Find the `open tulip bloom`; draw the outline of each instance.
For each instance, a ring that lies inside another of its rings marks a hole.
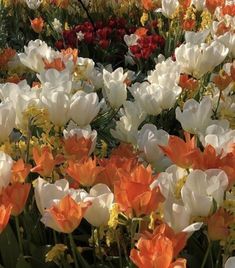
[[[224,0],[92,0],[43,0],[8,1],[4,0],[0,2],[0,267],[7,268],[102,268],[112,267],[127,268],[235,268],[234,254],[235,222],[235,2]]]

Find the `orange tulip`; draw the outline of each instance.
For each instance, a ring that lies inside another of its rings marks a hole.
[[[193,91],[197,89],[198,87],[198,81],[192,78],[191,78],[186,74],[181,74],[180,77],[179,86],[183,88],[184,89],[191,91]]]
[[[16,55],[16,51],[14,49],[10,48],[5,48],[0,54],[0,69],[3,69],[1,68],[6,67],[6,65],[9,61],[12,58]]]
[[[11,215],[16,216],[18,216],[23,210],[25,205],[30,191],[31,186],[32,185],[28,183],[22,184],[18,182],[12,184],[7,186],[3,191],[1,195],[0,199],[3,203],[8,204],[12,206]]]
[[[150,10],[151,10],[155,7],[152,0],[141,0],[142,6],[145,8],[143,9]]]
[[[190,134],[185,132],[185,137],[186,141],[184,141],[178,137],[176,136],[170,136],[167,146],[163,146],[159,145],[159,146],[163,151],[170,159],[172,162],[181,167],[185,168],[189,168],[192,164],[192,159],[188,156],[196,147],[195,138],[190,139]]]
[[[172,240],[163,232],[158,232],[150,237],[141,237],[138,241],[136,245],[136,249],[132,249],[130,255],[131,260],[140,268],[159,268],[157,267],[165,268],[182,267],[186,268],[186,260],[182,259],[178,259],[173,263],[172,263],[174,255],[174,248]],[[160,228],[161,230],[161,225]]]
[[[56,69],[58,71],[63,71],[65,69],[65,65],[61,58],[55,58],[54,60],[50,62],[46,59],[43,59],[44,65],[44,69],[48,70],[49,69]]]
[[[213,14],[216,8],[219,7],[224,6],[225,4],[225,0],[206,0],[205,4],[207,9],[209,10],[209,12]]]
[[[80,184],[84,186],[91,186],[95,184],[97,179],[98,174],[103,170],[103,168],[96,165],[96,157],[93,161],[92,158],[87,159],[89,160],[79,161],[81,162],[68,161],[69,167],[68,165],[67,171],[68,175],[69,175],[74,179]]]
[[[140,37],[142,37],[146,36],[146,35],[148,31],[149,30],[143,27],[139,27],[141,28],[138,28],[135,32],[136,35]]]
[[[4,229],[7,225],[10,217],[12,206],[13,205],[8,204],[7,206],[3,205],[0,205],[0,235]]]
[[[31,21],[31,26],[34,31],[34,32],[38,33],[42,32],[44,25],[44,21],[41,17],[37,17],[39,18],[36,18],[32,20]]]
[[[210,239],[213,240],[226,240],[226,239],[229,235],[230,234],[229,227],[230,224],[235,223],[235,217],[227,212],[222,208],[221,208],[217,211],[211,216],[209,218],[207,221],[208,227],[208,234]]]
[[[111,157],[115,156],[120,158],[137,159],[138,157],[138,152],[135,152],[133,146],[131,144],[121,143],[118,147],[112,150]]]
[[[24,163],[23,159],[19,159],[18,161],[13,164],[12,171],[12,176],[11,181],[12,183],[17,182],[24,183],[26,178],[28,175],[30,171],[31,167],[31,165],[27,164]]]
[[[64,233],[72,233],[79,225],[87,209],[91,204],[90,202],[84,202],[78,203],[72,199],[69,195],[68,195],[61,199],[58,205],[56,206],[51,207],[48,211],[54,221],[57,230]]]
[[[33,158],[36,164],[36,166],[31,169],[31,172],[36,172],[40,174],[42,176],[48,177],[52,175],[51,174],[55,166],[56,165],[62,163],[64,159],[63,157],[59,155],[55,158],[54,158],[50,147],[49,146],[45,146],[40,149],[38,147],[34,147],[33,150]]]
[[[119,181],[115,182],[114,187],[114,192],[116,201],[120,207],[120,210],[126,213],[130,217],[134,216],[149,215],[151,212],[156,210],[160,202],[164,202],[164,198],[160,192],[159,188],[157,187],[152,190],[150,189],[150,185],[154,179],[150,165],[146,168],[142,165],[138,165],[132,172],[128,173],[127,172],[122,175]]]
[[[76,49],[69,48],[65,49],[62,49],[61,52],[64,58],[67,59],[71,57],[72,56],[74,64],[76,64],[78,56],[78,50]]]
[[[218,88],[222,91],[227,88],[232,81],[232,77],[228,75],[225,71],[222,71],[222,73],[215,76],[214,75],[213,81]]]
[[[65,156],[69,159],[72,159],[80,161],[81,159],[86,158],[88,157],[92,144],[91,138],[87,139],[83,137],[79,138],[75,135],[71,137],[62,140],[65,152],[67,155]]]

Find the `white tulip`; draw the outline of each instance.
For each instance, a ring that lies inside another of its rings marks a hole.
[[[205,5],[205,0],[192,0],[191,5],[194,5],[198,11],[202,11],[204,9]]]
[[[213,198],[216,202],[218,207],[222,205],[224,193],[228,185],[228,179],[226,174],[224,171],[217,169],[211,169],[204,172],[200,170],[194,170],[189,174],[185,183],[181,190],[181,194],[183,202],[185,206],[191,214],[193,216],[208,216],[211,212],[213,205]]]
[[[29,8],[35,10],[41,5],[42,1],[43,0],[25,0],[26,3]]]
[[[179,5],[179,4],[178,0],[164,0],[160,1],[162,2],[162,8],[160,8],[154,11],[157,12],[161,12],[164,16],[168,18],[172,18],[172,17],[176,10]]]
[[[229,49],[229,54],[230,52],[233,58],[235,57],[235,36],[233,32],[226,32],[226,33],[220,36],[215,40],[217,40],[221,43],[226,47]]]
[[[7,100],[0,103],[0,142],[2,142],[6,140],[9,136],[15,126],[15,122],[16,114],[11,101],[10,101]]]
[[[49,183],[45,180],[40,177],[36,180],[34,191],[35,191],[35,198],[37,206],[41,214],[43,215],[46,209],[50,208],[54,203],[56,200],[60,200],[64,197],[69,193],[69,183],[68,181],[64,179],[58,180],[53,184]]]
[[[13,163],[13,161],[11,157],[3,152],[0,151],[0,191],[1,193],[1,189],[7,186],[10,182],[12,173],[11,171]]]
[[[119,68],[115,70],[115,71],[111,73],[104,69],[103,72],[104,88],[104,92],[112,108],[118,108],[123,104],[127,97],[127,91],[125,82],[124,82],[127,76],[127,73],[123,74],[123,68]]]
[[[107,225],[110,215],[110,210],[113,203],[114,197],[114,195],[106,184],[97,184],[91,188],[89,194],[81,201],[85,202],[89,201],[93,203],[92,204],[87,210],[84,216],[85,219],[92,225],[96,227],[98,227],[102,225]]]
[[[235,130],[229,129],[229,124],[226,120],[227,124],[221,124],[225,122],[224,121],[223,119],[222,123],[218,122],[213,122],[217,120],[213,120],[211,125],[210,125],[206,128],[205,133],[200,135],[200,140],[202,143],[204,147],[208,145],[210,145],[214,147],[216,151],[217,155],[221,154],[225,155],[229,153],[233,150],[233,145],[235,142]]]
[[[58,91],[57,91],[50,93],[46,96],[42,96],[41,100],[44,107],[48,110],[49,114],[49,118],[51,122],[55,125],[59,126],[63,126],[67,123],[70,118],[69,117],[69,112],[70,102],[69,98],[66,93]]]
[[[185,39],[186,43],[190,43],[196,45],[201,45],[199,44],[204,43],[206,39],[210,32],[210,30],[206,29],[206,30],[198,32],[188,31],[185,32]]]
[[[25,52],[19,54],[19,57],[22,64],[36,72],[42,72],[44,69],[44,64],[43,59],[46,59],[50,61],[54,59],[57,54],[56,51],[52,50],[52,48],[47,46],[45,42],[38,39],[34,41],[31,40],[28,44],[29,45],[24,47]]]
[[[235,266],[235,257],[230,257],[230,259],[229,257],[225,263],[224,268],[234,268]]]
[[[100,107],[98,96],[96,93],[92,93],[86,94],[85,92],[79,91],[73,95],[71,99],[70,110],[70,116],[74,122],[75,121],[79,126],[85,126],[91,123],[92,121],[97,115],[99,113]]]
[[[212,72],[215,67],[223,62],[227,55],[230,50],[218,41],[216,40],[211,43],[212,44],[201,43],[200,46],[189,43],[183,44],[175,50],[176,62],[180,64],[181,68],[181,72],[192,75],[196,78],[201,78],[205,73]]]
[[[143,158],[158,170],[161,170],[166,168],[170,161],[169,161],[167,157],[164,156],[164,154],[158,145],[167,146],[169,137],[169,135],[166,131],[162,130],[157,130],[156,126],[152,124],[145,124],[139,132],[138,137],[137,143],[140,151],[142,152]]]
[[[200,132],[204,132],[207,127],[211,122],[212,110],[212,103],[210,98],[208,97],[204,97],[199,104],[195,99],[190,99],[185,102],[183,108],[183,113],[178,106],[175,111],[176,115],[176,119],[180,122],[183,129],[188,132],[193,134],[197,134]]]
[[[137,42],[139,38],[139,36],[135,34],[130,34],[132,35],[124,35],[124,40],[127,46],[129,47],[135,45],[137,45]]]

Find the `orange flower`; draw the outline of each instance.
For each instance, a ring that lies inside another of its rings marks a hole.
[[[198,81],[192,78],[191,78],[186,74],[181,74],[180,77],[179,86],[190,91],[193,91],[198,88]]]
[[[186,31],[192,31],[194,28],[196,24],[196,21],[193,19],[185,19],[183,22],[183,29]]]
[[[178,259],[173,263],[172,263],[174,255],[174,250],[173,241],[167,235],[164,231],[165,227],[160,226],[155,234],[150,237],[141,237],[138,241],[136,245],[137,249],[132,249],[130,255],[131,260],[140,268],[159,268],[157,267],[166,268],[171,268],[175,267],[182,268],[186,268],[186,260],[182,259]]]
[[[135,32],[136,35],[140,37],[142,37],[146,36],[146,35],[148,31],[149,30],[143,27],[139,27],[141,28],[138,28]]]
[[[70,159],[78,160],[79,161],[84,158],[87,158],[89,154],[92,144],[91,138],[87,139],[83,137],[79,138],[75,135],[66,139],[63,139],[63,143],[64,149],[67,155],[67,158]]]
[[[23,78],[19,77],[17,74],[13,74],[12,76],[7,77],[6,82],[10,83],[14,83],[17,84],[21,81],[22,81]]]
[[[32,185],[28,183],[22,184],[18,182],[12,184],[7,186],[3,191],[0,198],[2,203],[9,204],[12,206],[11,215],[16,216],[20,214],[23,210],[27,200],[31,186]]]
[[[59,155],[55,158],[54,159],[53,155],[49,146],[45,146],[41,148],[41,151],[38,147],[34,147],[33,150],[33,158],[36,164],[36,166],[30,170],[32,171],[30,172],[36,172],[40,174],[42,176],[49,177],[51,174],[55,166],[56,165],[62,163],[64,159],[63,158],[63,157]]]
[[[68,161],[69,167],[68,165],[67,171],[68,175],[69,175],[74,179],[80,184],[84,186],[90,186],[95,185],[98,174],[104,169],[101,167],[97,166],[96,162],[96,158],[95,157],[93,161],[92,158],[87,159],[89,160],[79,161],[81,162]]]
[[[221,208],[211,216],[209,218],[207,221],[208,227],[208,234],[211,240],[226,240],[226,239],[229,235],[230,234],[229,227],[230,224],[235,223],[235,219],[234,216],[225,211],[223,208]]]
[[[62,49],[61,52],[65,59],[68,59],[72,56],[74,64],[76,64],[78,56],[78,50],[76,49],[68,48],[66,49]]]
[[[115,156],[118,157],[120,158],[118,159],[138,159],[138,152],[135,152],[132,144],[121,143],[118,147],[112,150],[111,157]]]
[[[125,212],[129,217],[136,216],[149,215],[153,211],[155,211],[158,207],[159,203],[164,201],[164,198],[160,192],[159,188],[157,187],[152,190],[150,189],[150,185],[154,178],[152,175],[152,171],[149,165],[146,169],[143,165],[139,165],[131,172],[122,174],[120,180],[115,182],[114,189],[115,199],[119,206],[121,211]]]
[[[31,168],[31,165],[27,164],[24,163],[23,159],[19,159],[18,161],[13,164],[12,171],[12,175],[11,182],[18,182],[22,183],[26,181],[25,180],[29,173]]]
[[[0,208],[0,235],[8,223],[10,217],[12,206],[13,205],[8,204],[10,205],[4,206],[6,205],[1,205]]]
[[[214,75],[213,81],[215,84],[221,91],[228,87],[229,85],[232,81],[231,75],[230,77],[225,71],[222,71],[221,73],[215,76]]]
[[[48,211],[54,221],[57,230],[64,233],[72,233],[79,225],[87,209],[91,204],[90,202],[84,202],[78,203],[72,199],[69,195],[68,195],[61,199],[58,205],[56,206],[51,207]],[[44,223],[46,224],[45,220]]]
[[[186,9],[190,6],[191,2],[191,0],[179,0],[179,4],[185,9]]]
[[[2,69],[7,64],[9,60],[15,56],[16,52],[14,49],[9,48],[5,48],[0,54],[0,69]]]
[[[54,60],[50,62],[47,59],[43,59],[44,65],[44,69],[56,69],[57,71],[61,71],[65,69],[65,65],[61,58],[55,58]]]
[[[150,10],[151,10],[155,7],[152,0],[141,0],[142,6],[145,8],[143,9]]]
[[[42,32],[42,30],[44,25],[44,21],[41,17],[37,17],[39,18],[36,18],[32,20],[30,20],[31,22],[31,26],[34,31],[34,32],[38,33]]]
[[[206,0],[206,3],[205,4],[207,9],[208,9],[211,14],[213,14],[216,8],[222,6],[226,5],[225,4],[225,0]]]
[[[222,14],[225,15],[231,15],[229,16],[234,17],[235,15],[235,4],[231,5],[228,5],[223,7],[222,10]]]
[[[185,137],[186,141],[184,141],[178,137],[176,136],[170,136],[169,141],[167,146],[163,146],[159,145],[159,146],[163,151],[170,159],[172,162],[181,167],[185,168],[189,168],[192,164],[192,159],[188,156],[196,147],[195,138],[190,139],[190,134],[185,132]]]

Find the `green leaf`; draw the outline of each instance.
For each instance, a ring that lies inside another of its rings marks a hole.
[[[17,261],[20,254],[19,247],[17,240],[13,231],[9,223],[8,225],[5,230],[4,230],[0,236],[0,248],[1,258],[3,262],[3,265],[8,268],[16,268]]]

